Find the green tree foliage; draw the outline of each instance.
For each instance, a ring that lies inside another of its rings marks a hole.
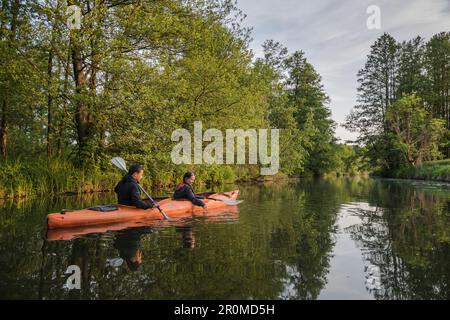
[[[334,149],[332,155],[329,160],[332,166],[333,170],[332,172],[338,175],[356,175],[360,173],[368,172],[370,170],[370,166],[366,158],[364,149],[356,145],[352,146],[351,145],[343,144],[338,143],[333,146]]]
[[[285,129],[289,137],[285,141],[284,150],[289,149],[292,156],[298,159],[297,166],[292,168],[292,172],[319,175],[332,170],[333,164],[331,160],[334,152],[334,129],[335,125],[331,118],[331,112],[326,104],[330,101],[324,91],[320,76],[306,59],[304,52],[298,51],[289,55],[287,49],[272,40],[267,40],[263,46],[265,55],[264,63],[272,68],[273,72],[272,79],[272,85],[275,89],[270,102],[270,119],[272,124]]]
[[[402,163],[406,163],[414,166],[421,165],[423,161],[430,160],[439,156],[439,144],[445,132],[445,123],[442,119],[432,118],[425,108],[420,98],[415,94],[410,95],[405,95],[391,106],[386,115],[386,120],[393,132],[391,135],[394,147],[402,157]]]
[[[284,86],[285,77],[284,73],[285,69],[284,62],[288,55],[288,49],[279,43],[272,40],[268,40],[263,44],[264,54],[264,58],[256,60],[255,67],[260,77],[268,89],[269,94],[267,98],[268,104],[268,120],[271,126],[281,130],[280,143],[281,167],[286,174],[293,174],[303,172],[306,154],[302,142],[305,136],[299,127],[295,117],[296,108],[289,101],[288,94]]]
[[[359,143],[370,146],[371,159],[373,159],[375,166],[379,161],[385,166],[389,167],[391,163],[392,157],[387,154],[390,149],[389,143],[383,133],[387,131],[385,115],[391,103],[396,100],[397,88],[396,76],[398,68],[398,53],[399,47],[394,38],[387,34],[384,34],[372,45],[370,54],[368,55],[365,67],[358,72],[358,83],[359,81],[357,104],[348,117],[345,125],[348,130],[360,132],[360,136],[358,140]]]
[[[449,110],[448,93],[450,89],[448,79],[450,60],[450,54],[449,37],[447,33],[441,33],[431,38],[427,43],[420,37],[399,44],[390,34],[383,34],[372,46],[365,65],[358,73],[358,102],[347,118],[345,128],[359,133],[358,143],[365,146],[372,166],[384,170],[391,171],[403,166],[421,163],[425,159],[435,159],[441,155],[436,149],[448,156],[448,116]],[[424,126],[433,125],[433,129],[437,130],[436,134],[418,142],[411,137],[401,138],[405,122],[409,122],[416,127],[406,129],[411,135],[413,130],[422,133]],[[405,154],[407,147],[418,143],[424,143],[424,148],[420,147],[423,160],[408,158]],[[404,119],[403,124],[393,121],[394,114],[400,115],[409,109],[411,117]],[[429,122],[431,118],[443,119],[446,130],[443,135],[438,121]],[[397,104],[400,99],[405,99]],[[421,102],[415,101],[419,98]],[[440,137],[444,138],[437,141]]]
[[[334,147],[332,122],[320,76],[301,51],[291,54],[279,43],[270,40],[264,44],[265,58],[255,60],[249,48],[250,30],[241,26],[244,15],[232,0],[95,1],[91,0],[53,1],[31,0],[3,0],[0,18],[0,150],[2,165],[9,166],[9,161],[21,160],[20,165],[39,160],[39,167],[58,160],[61,168],[73,165],[80,170],[77,174],[96,175],[103,170],[110,169],[107,159],[118,154],[130,161],[144,162],[150,182],[157,185],[176,181],[188,166],[174,166],[170,158],[172,146],[171,133],[178,128],[192,129],[194,121],[202,120],[204,129],[251,128],[280,128],[281,171],[285,174],[323,173],[331,170]],[[204,181],[217,181],[218,177],[233,176],[244,179],[259,174],[254,166],[237,167],[196,165],[192,167]],[[67,10],[72,4],[81,9],[81,24],[79,29],[68,27],[68,19],[72,17]],[[2,181],[3,189],[14,190],[15,181]],[[35,187],[27,183],[27,190]]]
[[[285,61],[288,75],[286,83],[289,101],[295,108],[295,117],[299,127],[306,136],[304,146],[307,152],[308,156],[306,163],[306,170],[316,175],[326,172],[332,168],[330,161],[333,152],[334,134],[334,123],[331,119],[331,112],[327,105],[329,99],[325,94],[321,80],[321,76],[317,73],[312,65],[306,60],[304,52],[298,50]]]
[[[423,97],[429,106],[429,108],[434,117],[438,117],[444,120],[446,128],[450,130],[450,52],[450,32],[442,32],[432,37],[426,45],[425,68],[427,76],[427,81],[426,92]],[[447,131],[445,147],[442,150],[448,159],[450,156],[450,135]]]

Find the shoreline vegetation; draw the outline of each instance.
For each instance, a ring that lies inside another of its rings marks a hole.
[[[371,47],[364,66],[358,73],[357,103],[347,117],[344,127],[348,130],[358,133],[357,143],[364,146],[364,153],[368,166],[375,176],[448,182],[450,178],[450,98],[448,93],[450,89],[450,32],[440,32],[427,39],[418,36],[408,41],[399,41],[386,32],[379,37]]]
[[[113,191],[114,187],[123,175],[112,167],[105,170],[87,170],[78,168],[70,162],[56,160],[48,162],[44,160],[35,162],[19,161],[4,163],[0,166],[0,199],[25,199],[47,195],[79,195]],[[209,186],[237,183],[262,183],[266,181],[275,181],[287,179],[295,179],[295,177],[289,177],[281,172],[273,176],[262,176],[258,175],[259,170],[258,166],[243,166],[233,169],[229,166],[200,166],[196,168],[192,168],[196,173],[198,184]],[[168,172],[159,172],[155,176],[154,172],[147,172],[142,185],[150,190],[167,189],[175,187],[180,181],[184,169],[178,167],[176,171]]]
[[[112,166],[105,170],[88,170],[77,168],[72,162],[55,160],[47,162],[43,159],[34,162],[22,161],[8,162],[0,165],[0,200],[25,200],[37,197],[48,196],[80,195],[107,192],[111,192],[123,175]],[[188,170],[195,170],[197,178],[197,188],[220,186],[231,184],[252,184],[269,183],[281,181],[294,181],[300,179],[313,177],[315,175],[287,175],[281,172],[271,176],[260,176],[259,171],[259,166],[254,165],[228,166],[207,166],[201,165],[197,167],[190,166]],[[143,188],[156,191],[173,189],[179,182],[180,178],[188,168],[181,168],[177,167],[175,171],[167,172],[146,171],[143,183]],[[321,175],[327,178],[345,176],[367,175],[368,173],[355,171],[349,172],[333,172]]]
[[[210,184],[258,179],[262,165],[221,165],[215,164],[175,165],[171,155],[175,144],[171,137],[176,130],[183,129],[195,134],[195,122],[202,122],[204,130],[216,129],[224,133],[227,129],[242,130],[279,129],[280,170],[277,177],[309,175],[317,176],[339,172],[356,171],[360,156],[359,148],[340,144],[335,136],[336,124],[331,117],[330,100],[325,91],[320,75],[301,49],[292,53],[281,43],[268,38],[262,45],[262,56],[257,57],[250,48],[251,30],[243,25],[244,14],[233,0],[179,1],[126,1],[110,6],[107,2],[79,1],[81,24],[76,28],[67,28],[67,2],[7,1],[3,4],[4,15],[0,15],[0,58],[2,65],[0,78],[0,120],[0,197],[19,198],[58,193],[81,193],[112,189],[122,176],[108,163],[113,156],[121,156],[129,163],[142,163],[146,169],[144,188],[163,187],[177,184],[185,171],[194,171],[199,181]]]
[[[0,200],[6,201],[11,200],[26,200],[47,195],[56,196],[84,195],[98,193],[112,192],[116,184],[120,179],[122,174],[112,168],[106,171],[88,172],[75,166],[71,163],[58,161],[30,163],[18,162],[0,165]],[[223,186],[229,184],[250,184],[271,183],[281,181],[292,181],[311,178],[311,175],[286,175],[281,172],[273,176],[262,176],[258,174],[258,167],[250,168],[242,165],[239,171],[240,179],[231,166],[223,166],[209,167],[199,166],[197,170],[198,182],[199,187]],[[450,160],[424,162],[421,166],[413,167],[405,167],[391,171],[375,171],[331,172],[321,176],[327,178],[357,176],[365,177],[369,176],[385,178],[421,180],[423,181],[450,182]],[[143,183],[144,187],[150,190],[167,190],[176,186],[179,181],[177,173],[170,175],[170,179],[162,180],[148,172],[147,177]]]
[[[404,167],[394,170],[390,172],[376,172],[372,175],[387,178],[420,180],[427,181],[446,182],[450,183],[450,160],[448,159],[446,160],[442,160],[432,161],[426,162],[419,166],[414,166]]]
[[[228,129],[240,130],[279,129],[279,173],[271,179],[292,177],[357,175],[362,172],[377,172],[399,178],[449,179],[449,162],[428,162],[450,157],[450,32],[441,32],[427,40],[419,37],[401,43],[385,32],[372,46],[365,65],[358,73],[358,103],[347,117],[345,129],[360,133],[357,141],[340,142],[336,135],[337,124],[332,118],[330,107],[331,100],[324,88],[322,77],[301,50],[291,52],[282,44],[270,38],[263,42],[261,56],[256,56],[249,46],[252,40],[251,29],[243,26],[244,14],[233,0],[125,2],[109,7],[107,2],[79,1],[82,10],[81,23],[78,28],[68,28],[65,17],[66,2],[14,1],[5,0],[0,17],[0,58],[2,64],[0,78],[0,198],[26,198],[42,195],[71,193],[80,194],[111,190],[122,176],[109,162],[115,155],[144,165],[146,171],[143,186],[148,189],[174,187],[186,171],[195,171],[198,181],[208,185],[262,181],[260,171],[262,165],[174,164],[171,154],[175,144],[170,135],[181,128],[195,134],[195,122],[202,122],[204,130],[216,129],[223,133]]]

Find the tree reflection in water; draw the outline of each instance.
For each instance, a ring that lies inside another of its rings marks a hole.
[[[218,215],[207,219],[200,217],[174,225],[160,225],[153,229],[142,228],[73,237],[67,234],[68,241],[42,241],[43,222],[47,213],[62,208],[76,208],[111,202],[109,198],[81,200],[73,198],[39,200],[0,208],[0,298],[60,299],[316,299],[329,292],[329,283],[339,284],[332,287],[334,296],[345,298],[351,290],[366,293],[364,285],[376,299],[449,299],[450,267],[450,216],[450,192],[442,186],[431,188],[409,182],[402,182],[356,178],[352,179],[306,179],[293,183],[279,183],[242,187],[242,197],[246,201],[239,206],[239,214]],[[360,221],[344,229],[346,239],[360,248],[351,259],[361,259],[361,251],[366,265],[347,282],[340,281],[347,273],[341,269],[332,269],[332,263],[342,232],[337,232],[339,215],[342,210]],[[67,277],[65,271],[72,263],[81,267],[81,290],[69,290],[64,287]]]
[[[385,186],[376,188],[371,192],[370,205],[364,204],[354,204],[351,212],[359,218],[361,222],[350,227],[346,230],[362,249],[364,258],[367,268],[368,278],[373,279],[372,286],[368,286],[375,298],[380,299],[450,299],[449,279],[450,275],[450,215],[448,194],[443,194],[418,190],[395,182],[385,182]]]

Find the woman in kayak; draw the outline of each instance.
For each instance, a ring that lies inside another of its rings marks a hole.
[[[195,177],[194,173],[190,172],[186,172],[183,177],[183,181],[184,182],[179,185],[174,193],[174,199],[188,199],[195,205],[200,206],[206,209],[207,205],[201,200],[199,199],[204,199],[204,197],[203,196],[195,195],[195,193],[192,187],[192,185],[195,181]]]

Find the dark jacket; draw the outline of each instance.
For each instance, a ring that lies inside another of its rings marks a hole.
[[[139,187],[137,182],[132,176],[127,174],[122,179],[117,185],[114,190],[117,194],[118,198],[118,203],[123,205],[134,206],[141,209],[145,209],[152,208],[153,204],[142,201]]]
[[[174,199],[188,199],[195,205],[203,207],[205,206],[205,203],[199,199],[204,199],[204,197],[196,195],[195,194],[192,188],[189,184],[183,183],[179,185],[174,193]]]

